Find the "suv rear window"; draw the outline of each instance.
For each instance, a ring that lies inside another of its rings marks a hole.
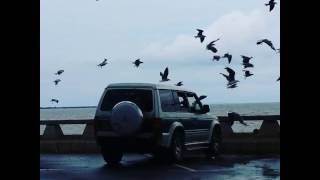
[[[118,103],[122,101],[130,101],[138,105],[140,109],[144,112],[151,112],[153,108],[152,94],[152,90],[136,89],[111,89],[107,91],[102,102],[101,106],[101,110],[104,111],[111,111],[114,106]]]

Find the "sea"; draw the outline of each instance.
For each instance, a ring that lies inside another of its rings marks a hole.
[[[209,113],[216,116],[227,116],[228,112],[236,112],[242,115],[280,115],[280,102],[273,102],[271,103],[244,103],[222,104],[211,104]],[[79,108],[75,107],[69,108],[40,108],[40,120],[66,120],[89,119],[93,119],[96,111],[96,107],[83,107]],[[247,122],[248,126],[244,126],[239,123],[235,122],[232,128],[236,132],[249,132],[261,126],[262,121],[251,121]],[[82,134],[82,133],[86,125],[60,125],[64,134]],[[40,125],[40,134],[43,134],[46,125]],[[277,122],[280,124],[280,121]]]

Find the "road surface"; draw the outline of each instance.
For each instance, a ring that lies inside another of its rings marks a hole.
[[[103,160],[100,154],[40,154],[40,178],[43,179],[100,179],[137,179],[141,180],[158,179],[162,180],[171,179],[180,179],[203,180],[210,179],[220,180],[229,179],[234,180],[255,179],[280,179],[280,155],[258,156],[236,155],[225,155],[218,159],[208,160],[200,155],[188,155],[183,162],[169,165],[170,164],[160,163],[154,160],[151,155],[138,155],[130,154],[124,156],[119,167],[109,167]]]

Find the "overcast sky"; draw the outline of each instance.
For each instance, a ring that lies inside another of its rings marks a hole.
[[[240,1],[230,0],[199,0],[195,1],[175,0],[119,0],[115,1],[101,0],[41,0],[41,6],[40,69],[40,106],[52,106],[51,98],[59,99],[59,106],[77,106],[96,105],[104,89],[109,83],[128,82],[138,82],[159,83],[160,77],[159,72],[169,66],[169,75],[170,81],[164,84],[174,84],[182,80],[186,88],[196,91],[200,95],[204,94],[208,96],[205,103],[280,102],[280,83],[276,81],[280,73],[280,55],[265,45],[257,46],[255,41],[265,38],[270,39],[276,48],[280,47],[280,1],[271,13],[265,5],[266,0],[244,0]],[[206,44],[217,38],[221,39],[215,44],[218,50],[217,55],[222,55],[227,52],[233,55],[232,64],[228,65],[227,60],[211,61],[213,53],[206,50]],[[226,65],[236,70],[236,78],[240,81],[236,89],[226,89],[226,79],[218,73],[224,73]],[[253,56],[252,63],[256,66],[251,70],[255,75],[244,80],[240,55]],[[203,29],[207,39],[201,44],[199,40],[194,38],[197,28]],[[132,63],[136,58],[140,58],[144,63],[139,68],[135,68]],[[106,57],[110,63],[101,69],[96,66]],[[53,74],[60,69],[65,69],[61,77]],[[52,81],[59,77],[62,81],[56,87]]]

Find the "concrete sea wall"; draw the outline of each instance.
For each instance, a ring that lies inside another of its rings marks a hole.
[[[232,114],[228,114],[228,116],[220,116],[218,117],[221,124],[223,141],[222,144],[222,153],[241,154],[280,154],[280,126],[278,122],[280,119],[280,115],[256,116],[240,116]],[[40,125],[45,125],[44,133],[40,137],[40,153],[97,153],[101,152],[94,139],[93,128],[93,119],[87,119],[85,120],[56,120],[40,121]],[[241,133],[237,133],[233,131],[232,126],[235,121],[245,122],[252,121],[263,121],[259,129],[255,129],[251,132]],[[85,129],[81,135],[65,135],[59,125],[68,125],[72,125],[85,124]]]

